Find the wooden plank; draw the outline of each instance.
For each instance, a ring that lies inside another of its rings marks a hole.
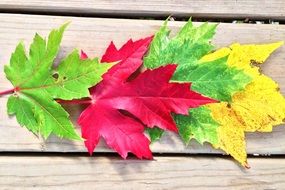
[[[159,16],[168,16],[170,15],[182,17],[188,17],[192,16],[196,17],[219,18],[241,18],[264,19],[272,19],[285,20],[285,1],[281,0],[262,1],[254,0],[210,0],[206,1],[202,0],[167,0],[169,1],[161,0],[148,0],[142,1],[120,0],[98,0],[94,1],[90,0],[70,0],[67,2],[64,0],[17,0],[2,0],[0,3],[0,9],[5,10],[22,11],[51,12],[59,14],[62,13],[91,14],[98,15],[134,16],[148,16],[152,17]]]
[[[0,14],[0,91],[11,88],[11,85],[5,77],[3,70],[3,65],[9,62],[9,57],[19,40],[23,40],[28,45],[31,41],[35,32],[46,35],[50,30],[69,20],[72,22],[66,33],[62,45],[62,49],[59,58],[63,57],[74,48],[84,49],[90,56],[101,55],[112,38],[116,44],[121,44],[131,37],[138,39],[153,34],[161,25],[163,21],[130,20],[122,19],[82,18],[74,17],[36,16],[26,15]],[[76,152],[86,151],[81,142],[71,142],[51,137],[47,142],[43,143],[24,128],[19,127],[14,117],[8,117],[6,113],[6,105],[7,97],[0,97],[0,151],[39,151]],[[261,25],[239,24],[220,24],[218,28],[216,36],[213,42],[218,47],[229,45],[230,43],[238,41],[242,43],[267,43],[285,39],[285,25]],[[273,133],[266,134],[256,133],[247,135],[248,142],[247,149],[250,154],[285,154],[285,129],[282,125],[281,127],[276,127]],[[194,142],[186,148],[179,138],[173,134],[168,134],[159,142],[152,145],[153,152],[186,153],[218,153],[208,146],[203,147]],[[282,93],[285,94],[285,78],[284,74],[285,68],[285,45],[270,57],[267,63],[263,66],[263,71],[277,81],[280,85]],[[182,22],[170,22],[171,27],[175,32],[184,23]],[[77,107],[70,109],[74,122],[80,111]],[[105,146],[102,142],[96,151],[101,152],[111,151],[105,148]]]
[[[258,189],[283,189],[285,184],[285,159],[269,159],[254,158],[248,159],[251,164],[251,169],[240,168],[237,164],[228,159],[211,157],[207,158],[203,157],[158,157],[153,161],[130,160],[126,161],[120,159],[107,157],[98,157],[94,158],[84,157],[33,157],[29,156],[13,157],[2,156],[0,159],[0,183],[1,189],[56,189],[89,189],[90,187],[98,189],[134,189],[189,189],[193,188],[202,189]]]

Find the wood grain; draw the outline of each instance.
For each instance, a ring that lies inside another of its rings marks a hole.
[[[29,11],[33,11],[45,13],[46,12],[52,12],[57,14],[64,13],[91,14],[100,15],[133,16],[148,16],[152,17],[159,16],[168,16],[170,15],[182,17],[188,17],[192,16],[196,17],[219,18],[242,18],[265,19],[272,19],[285,20],[285,1],[281,0],[273,0],[269,1],[263,0],[209,0],[206,1],[202,0],[148,0],[141,1],[123,0],[68,0],[70,1],[61,0],[1,0],[0,5],[0,10]]]
[[[55,28],[67,21],[72,21],[64,37],[60,54],[59,59],[66,55],[74,48],[84,49],[90,56],[101,55],[112,38],[116,44],[120,45],[128,39],[132,37],[136,39],[151,35],[156,31],[162,23],[162,21],[132,20],[120,19],[84,18],[72,17],[38,16],[7,14],[0,14],[0,91],[11,88],[11,85],[5,77],[3,70],[3,65],[9,62],[9,58],[16,45],[20,40],[24,41],[27,48],[36,31],[45,36],[51,28]],[[8,117],[6,113],[6,105],[7,97],[0,97],[0,151],[25,151],[68,152],[77,152],[86,151],[81,142],[70,142],[52,137],[46,142],[42,142],[28,131],[18,125],[14,117]],[[229,45],[230,43],[238,41],[242,43],[266,43],[273,42],[285,39],[285,25],[261,25],[239,24],[220,24],[218,28],[216,36],[213,42],[218,47]],[[247,148],[249,154],[285,154],[285,129],[283,125],[275,128],[273,133],[263,133],[247,134],[248,143]],[[180,153],[221,153],[208,146],[202,146],[193,142],[187,148],[175,134],[168,134],[158,143],[152,144],[152,151],[157,152]],[[281,92],[285,95],[285,48],[284,46],[273,54],[262,68],[265,74],[269,75],[280,84]],[[76,106],[75,108],[68,108],[73,116],[73,120],[75,121],[80,111]],[[170,22],[171,29],[175,32],[184,22]],[[104,142],[95,151],[102,152],[107,152],[111,150],[105,148]]]
[[[154,189],[158,190],[163,189],[219,189],[284,189],[285,181],[285,159],[269,159],[252,158],[248,160],[251,164],[251,169],[245,169],[240,167],[230,160],[225,158],[206,157],[158,157],[153,161],[130,160],[126,161],[110,157],[59,157],[55,156],[45,157],[22,156],[18,157],[14,157],[0,156],[0,183],[1,189],[57,189],[98,189]]]

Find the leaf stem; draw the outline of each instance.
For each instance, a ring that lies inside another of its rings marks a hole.
[[[17,92],[16,88],[12,88],[14,89],[7,90],[0,92],[0,96],[11,94],[15,92],[16,90]]]
[[[59,99],[55,101],[59,102],[57,103],[64,104],[91,104],[92,102],[92,100],[91,99],[87,99],[75,100],[61,100]]]

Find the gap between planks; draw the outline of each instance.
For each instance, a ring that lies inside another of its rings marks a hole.
[[[3,70],[3,65],[9,62],[10,55],[20,40],[24,41],[27,47],[31,41],[35,32],[45,35],[53,28],[58,27],[63,23],[67,21],[72,21],[65,34],[59,58],[61,58],[76,47],[85,51],[91,56],[101,56],[112,38],[116,45],[120,46],[129,38],[137,39],[151,35],[158,30],[163,21],[116,19],[65,17],[28,15],[14,14],[0,14],[0,90],[10,89],[11,85],[5,77]],[[87,152],[82,142],[72,142],[63,140],[53,137],[49,138],[45,143],[42,142],[25,129],[20,127],[17,123],[15,117],[8,117],[6,113],[6,105],[7,97],[0,97],[0,151],[52,152]],[[238,41],[242,43],[266,43],[273,42],[285,39],[285,25],[262,25],[240,24],[225,24],[221,23],[218,28],[213,43],[218,47],[226,46],[233,42]],[[247,149],[249,154],[285,154],[285,130],[284,125],[274,129],[273,133],[256,133],[247,135]],[[215,150],[208,145],[203,146],[193,142],[187,148],[175,134],[169,134],[164,136],[160,142],[151,145],[153,152],[162,153],[222,153],[219,151]],[[283,46],[273,54],[262,68],[263,72],[270,76],[280,84],[281,93],[285,94],[285,47]],[[73,117],[74,123],[80,111],[78,107],[68,108]],[[171,29],[175,32],[185,22],[179,22],[169,22]],[[111,152],[102,141],[96,150],[97,152]]]
[[[52,151],[39,152],[17,151],[18,152],[12,151],[3,151],[5,152],[0,152],[0,157],[3,156],[21,157],[25,156],[30,157],[90,157],[88,158],[97,157],[116,157],[120,158],[116,152],[95,152],[91,155],[87,152],[50,152]],[[158,153],[154,152],[153,155],[154,159],[162,157],[184,157],[193,158],[197,157],[216,158],[232,158],[230,155],[217,153],[195,153],[190,154],[184,153]],[[247,156],[248,158],[273,159],[284,159],[285,155],[283,154],[264,155],[260,154],[248,154]],[[138,159],[136,156],[131,153],[130,153],[127,158],[126,160],[133,159]],[[144,160],[146,159],[141,159]]]

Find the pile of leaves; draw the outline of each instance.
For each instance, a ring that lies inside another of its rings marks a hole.
[[[249,45],[233,44],[229,47],[217,49],[211,44],[217,25],[205,23],[195,27],[190,19],[173,38],[169,36],[171,32],[166,21],[156,34],[136,41],[130,40],[118,49],[112,41],[101,59],[97,58],[91,59],[83,52],[73,51],[56,66],[54,61],[58,54],[62,38],[67,24],[51,32],[46,40],[36,33],[27,55],[24,44],[20,42],[11,56],[10,64],[5,66],[5,73],[8,80],[13,84],[14,88],[0,93],[0,95],[13,94],[8,98],[7,109],[9,115],[15,115],[19,124],[37,135],[42,136],[46,139],[52,134],[65,139],[84,141],[86,147],[91,155],[102,136],[107,145],[118,153],[125,159],[130,151],[139,158],[152,159],[152,153],[150,149],[150,142],[159,140],[165,131],[177,132],[186,145],[193,139],[202,144],[209,143],[215,148],[225,151],[244,166],[248,168],[245,138],[245,132],[271,132],[273,126],[283,123],[285,116],[285,100],[279,91],[277,83],[260,72],[259,65],[265,62],[272,52],[281,46],[283,42],[260,45]],[[61,104],[83,104],[87,105],[78,118],[78,123],[81,128],[81,137],[76,131],[67,112]]]

